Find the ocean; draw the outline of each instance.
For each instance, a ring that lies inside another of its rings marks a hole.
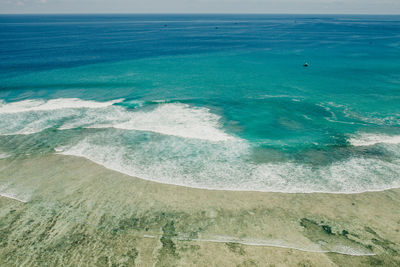
[[[383,190],[400,187],[400,16],[300,15],[0,15],[0,158],[20,159],[53,153],[83,157],[113,170],[144,179],[164,183],[205,189],[297,193],[325,192],[330,193],[354,193]]]

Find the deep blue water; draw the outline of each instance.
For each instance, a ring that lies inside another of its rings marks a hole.
[[[295,192],[358,192],[400,187],[400,16],[244,15],[1,15],[0,21],[0,157],[14,157],[42,153],[60,153],[86,157],[109,168],[146,179],[201,188]]]

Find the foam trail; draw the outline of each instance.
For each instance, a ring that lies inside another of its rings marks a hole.
[[[12,189],[10,189],[10,185],[8,184],[4,184],[0,186],[0,196],[11,199],[24,203],[25,203],[29,202],[25,199],[22,199],[20,196],[20,194],[16,194],[14,190]]]
[[[0,193],[0,196],[3,197],[15,200],[23,203],[27,203],[28,201],[20,199],[16,197],[12,194],[4,193]]]
[[[130,130],[150,131],[168,135],[172,135],[187,138],[202,139],[212,141],[226,141],[233,138],[219,129],[219,116],[215,115],[205,108],[195,108],[185,104],[164,104],[159,106],[151,112],[135,112],[130,119],[125,122],[119,124],[113,125],[114,128]]]
[[[355,256],[372,256],[376,254],[356,248],[345,246],[338,246],[333,249],[323,249],[316,245],[310,248],[305,248],[279,240],[271,240],[249,239],[241,239],[233,237],[221,236],[216,236],[211,238],[192,238],[180,237],[172,238],[181,241],[193,241],[200,242],[223,243],[235,243],[250,246],[273,247],[279,248],[292,249],[305,252],[320,253],[327,253],[331,252],[341,254]],[[148,235],[144,235],[145,238],[153,238],[151,239],[159,238],[158,236]]]
[[[176,136],[184,138],[189,138],[206,140],[216,142],[231,140],[233,137],[227,134],[222,130],[219,121],[221,116],[211,113],[209,109],[201,107],[193,107],[186,104],[176,103],[162,103],[156,104],[154,109],[149,109],[145,111],[129,110],[121,106],[114,105],[122,100],[116,100],[105,102],[88,101],[70,98],[62,99],[44,100],[26,100],[18,102],[8,103],[0,103],[0,135],[25,134],[31,134],[39,132],[52,127],[56,127],[60,130],[79,128],[113,128],[127,130],[156,132],[160,134]]]
[[[42,111],[47,111],[67,109],[90,108],[102,108],[110,106],[114,104],[122,101],[122,99],[115,100],[104,102],[99,102],[86,100],[82,100],[77,98],[61,98],[59,99],[52,99],[47,101],[43,100],[25,100],[17,102],[5,103],[4,101],[0,102],[0,114],[8,114],[25,112]]]
[[[95,128],[113,128],[126,130],[145,131],[154,132],[166,135],[170,135],[185,138],[199,139],[217,142],[229,140],[233,138],[220,129],[219,122],[220,118],[218,115],[211,113],[208,108],[192,107],[186,104],[174,103],[168,103],[166,104],[159,104],[155,109],[147,111],[128,111],[121,107],[112,107],[112,109],[108,109],[106,114],[102,115],[97,112],[88,112],[84,118],[68,122],[61,126],[60,129],[69,129],[78,127]]]
[[[280,162],[257,164],[246,161],[251,152],[247,143],[236,140],[227,142],[212,144],[194,140],[190,142],[176,138],[166,136],[155,141],[137,142],[133,148],[117,142],[118,136],[110,132],[92,136],[69,148],[60,149],[60,154],[84,157],[107,168],[136,177],[157,182],[196,188],[216,190],[250,191],[296,193],[359,193],[369,191],[380,191],[400,187],[400,181],[398,175],[400,168],[399,160],[388,161],[372,158],[350,158],[343,161],[317,167],[295,162]],[[131,140],[140,140],[140,136],[134,138]]]
[[[358,193],[368,191],[377,191],[400,187],[400,163],[396,153],[397,147],[392,145],[386,149],[393,155],[390,160],[364,157],[346,158],[339,162],[317,166],[312,166],[306,163],[286,161],[282,162],[256,163],[252,161],[252,146],[248,141],[225,133],[220,123],[221,117],[204,107],[196,107],[180,103],[159,103],[129,110],[119,105],[113,105],[121,100],[102,102],[88,101],[73,99],[54,99],[46,102],[41,100],[24,101],[13,103],[3,104],[0,114],[0,134],[27,134],[39,132],[50,127],[55,127],[59,130],[82,128],[110,128],[100,131],[84,131],[81,141],[75,139],[77,143],[65,144],[55,149],[57,153],[83,157],[116,171],[156,182],[206,189],[221,190],[304,193],[320,192],[329,193]],[[382,142],[389,144],[398,144],[398,136],[374,135],[361,135],[349,140],[354,145],[369,145]]]
[[[82,118],[90,110],[97,110],[98,113],[105,109],[122,100],[116,100],[105,102],[87,101],[74,98],[61,98],[46,101],[42,100],[26,100],[17,102],[5,103],[4,101],[0,101],[0,135],[26,135],[36,133],[58,125],[63,121],[73,118]]]
[[[382,143],[387,144],[400,144],[400,135],[395,135],[373,134],[365,133],[357,136],[353,136],[353,137],[349,139],[349,143],[354,146],[371,146],[373,145]]]

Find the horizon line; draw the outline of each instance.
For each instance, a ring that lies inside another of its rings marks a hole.
[[[123,12],[103,13],[101,12],[85,13],[54,13],[2,13],[0,12],[0,15],[339,15],[362,16],[400,16],[400,13],[277,13],[279,12],[273,13],[247,13],[213,12],[208,13],[204,12],[200,13],[193,12],[175,12],[177,13],[169,12],[141,12],[137,13],[131,12]]]

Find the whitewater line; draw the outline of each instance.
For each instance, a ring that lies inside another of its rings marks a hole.
[[[373,253],[365,253],[361,252],[357,253],[357,252],[353,253],[340,251],[330,250],[320,250],[306,249],[295,246],[287,245],[282,245],[270,243],[265,240],[261,240],[257,242],[237,239],[232,238],[223,239],[225,238],[215,239],[189,238],[175,237],[170,238],[180,241],[193,241],[200,242],[223,243],[235,243],[249,246],[270,247],[289,249],[297,250],[299,251],[313,253],[334,253],[353,256],[373,256],[377,254]],[[144,235],[143,238],[150,238],[154,239],[159,238],[159,236],[149,235]]]
[[[377,189],[371,189],[359,191],[321,191],[317,190],[307,191],[298,191],[270,190],[253,190],[245,188],[241,189],[231,188],[217,188],[202,186],[197,186],[189,185],[182,183],[163,182],[154,178],[145,177],[138,175],[132,174],[126,171],[108,166],[103,163],[85,156],[85,155],[72,154],[63,152],[56,152],[53,154],[57,155],[71,157],[82,158],[88,160],[93,163],[106,169],[112,171],[138,179],[145,181],[152,182],[159,184],[173,186],[188,188],[199,190],[216,191],[238,192],[257,193],[289,194],[317,194],[340,195],[356,195],[370,193],[377,193],[384,192],[392,190],[400,189],[400,184],[385,188]]]
[[[29,202],[18,198],[17,198],[5,193],[0,193],[0,196],[6,198],[18,201],[22,203],[26,203]]]

